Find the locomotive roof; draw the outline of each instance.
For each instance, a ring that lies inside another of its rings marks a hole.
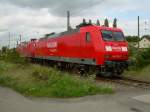
[[[119,28],[110,27],[102,26],[98,26],[101,30],[105,30],[118,31],[123,31]]]
[[[60,32],[62,33],[57,33],[53,32],[45,35],[45,37],[39,39],[41,40],[50,38],[54,38],[57,37],[71,34],[76,33],[80,31],[80,29],[84,28],[93,27],[97,27],[98,29],[105,30],[118,31],[123,31],[121,29],[117,28],[103,26],[99,26],[90,24],[83,26],[77,26],[76,29],[72,29],[68,31]]]
[[[53,38],[65,35],[73,34],[74,33],[79,32],[79,29],[70,29],[72,30],[62,32],[60,33],[52,33],[54,34],[50,33],[50,35],[46,34],[45,37],[39,39],[44,39]]]

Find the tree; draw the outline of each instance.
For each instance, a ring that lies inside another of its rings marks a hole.
[[[104,22],[104,26],[109,27],[109,23],[107,17]]]
[[[8,51],[8,47],[7,46],[3,46],[2,49],[2,53],[6,53]]]
[[[126,40],[129,42],[138,42],[139,40],[138,36],[126,36]]]
[[[100,21],[98,19],[96,25],[99,26],[100,26]]]
[[[115,18],[113,22],[113,27],[116,28],[117,26],[117,19]]]
[[[86,21],[83,17],[83,24],[86,24]]]
[[[90,18],[89,20],[89,24],[92,24],[92,22]]]

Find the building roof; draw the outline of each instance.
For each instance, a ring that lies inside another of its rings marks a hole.
[[[148,35],[146,35],[142,37],[141,40],[144,38],[145,38],[150,41],[150,36]]]

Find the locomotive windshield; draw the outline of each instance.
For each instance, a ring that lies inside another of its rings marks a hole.
[[[124,36],[122,32],[117,32],[106,30],[102,30],[101,33],[102,31],[102,36],[103,40],[108,41],[125,41],[125,40]]]

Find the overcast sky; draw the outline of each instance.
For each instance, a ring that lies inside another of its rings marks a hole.
[[[71,15],[71,23],[72,27],[74,27],[81,22],[83,18],[87,19],[92,19],[92,22],[96,22],[97,19],[99,19],[102,25],[105,18],[109,19],[110,23],[112,23],[113,19],[116,18],[118,19],[118,26],[123,29],[125,35],[137,35],[137,16],[139,15],[140,17],[141,35],[148,34],[150,34],[150,0],[0,0],[0,47],[4,45],[8,45],[9,35],[8,37],[10,31],[11,42],[11,46],[15,45],[17,40],[19,40],[19,34],[23,35],[22,36],[22,41],[28,40],[31,38],[38,38],[42,36],[43,34],[53,32],[60,32],[66,30],[66,11],[70,9]]]

